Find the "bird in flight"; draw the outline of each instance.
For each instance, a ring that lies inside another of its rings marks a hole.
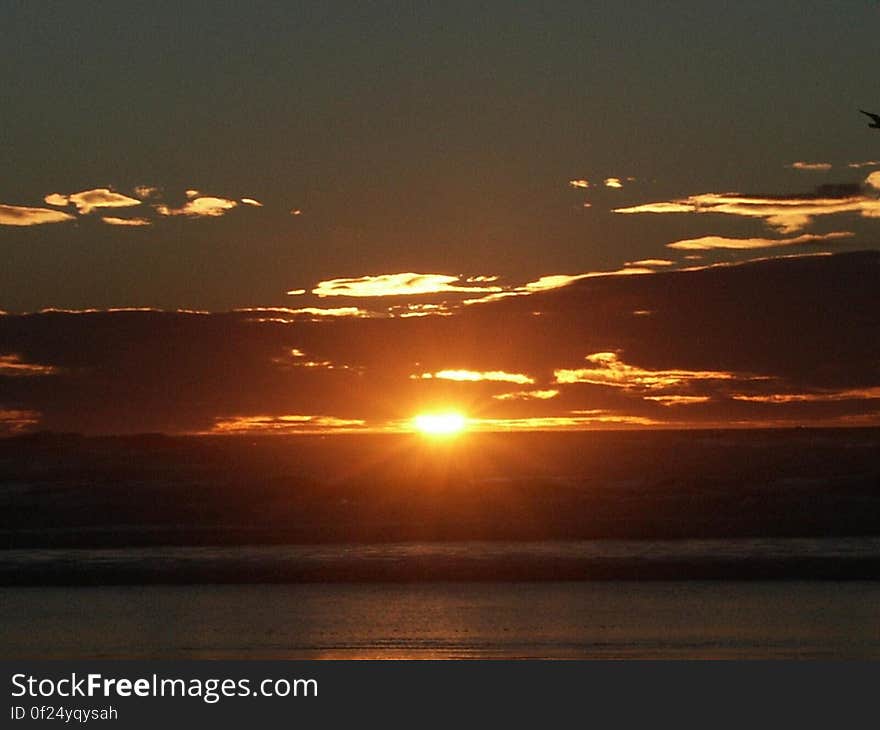
[[[859,110],[859,111],[872,119],[872,123],[868,125],[871,129],[872,128],[880,129],[880,115],[869,112],[863,110]]]

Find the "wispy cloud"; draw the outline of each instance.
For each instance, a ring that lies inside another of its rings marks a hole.
[[[427,372],[420,375],[414,375],[410,378],[425,379],[438,379],[465,382],[471,382],[488,381],[513,383],[522,385],[534,383],[534,379],[524,374],[501,371],[474,371],[462,369],[448,369],[431,373]]]
[[[236,201],[225,198],[209,196],[202,197],[192,197],[189,201],[179,208],[172,208],[166,205],[157,206],[156,210],[160,215],[167,216],[210,217],[219,217],[238,205]],[[194,193],[198,196],[198,191],[187,191],[187,193]]]
[[[53,223],[59,223],[76,219],[72,215],[52,209],[6,205],[0,204],[0,225],[15,226],[29,226]]]
[[[719,236],[706,236],[698,238],[677,241],[665,245],[669,248],[687,250],[703,250],[720,249],[743,250],[799,245],[836,240],[853,237],[854,233],[845,231],[822,234],[805,234],[795,237],[778,239],[758,238],[731,238]]]
[[[823,186],[817,194],[809,195],[775,196],[747,195],[736,193],[705,193],[678,200],[654,202],[622,208],[614,209],[614,213],[627,214],[654,213],[658,214],[673,213],[723,214],[763,219],[770,226],[784,233],[794,233],[809,225],[814,217],[844,213],[855,213],[865,217],[880,217],[880,199],[858,192],[857,186]],[[875,172],[865,181],[870,185],[880,186],[880,177],[872,178]]]
[[[848,163],[847,167],[858,169],[860,168],[880,166],[880,161],[874,160],[868,160],[866,161],[860,161]]]
[[[44,199],[49,205],[64,205],[71,204],[75,206],[81,214],[88,214],[98,208],[116,208],[140,205],[143,201],[113,191],[108,188],[98,188],[65,195],[60,193],[49,193]]]
[[[575,188],[579,188],[583,189],[588,188],[590,184],[588,180],[582,178],[580,179],[573,179],[569,181],[569,185]]]
[[[653,269],[641,266],[632,266],[628,265],[623,268],[611,271],[589,272],[575,275],[561,274],[543,276],[536,280],[520,286],[506,288],[475,299],[468,299],[462,302],[466,305],[488,303],[510,297],[528,295],[552,290],[568,286],[580,280],[601,277],[651,274],[656,273]]]
[[[666,259],[662,259],[651,258],[647,259],[643,259],[631,262],[627,262],[626,267],[665,267],[673,265],[676,262]]]
[[[224,417],[216,419],[212,432],[221,434],[252,433],[302,433],[343,432],[353,430],[362,430],[365,424],[365,420],[357,419],[347,419],[330,416],[308,415],[257,415],[255,416],[240,416]]]
[[[573,369],[555,369],[554,374],[557,384],[587,383],[622,388],[660,389],[680,385],[688,381],[701,380],[730,380],[736,377],[734,373],[722,371],[708,371],[679,369],[659,370],[650,370],[624,363],[615,352],[600,352],[589,355],[585,358],[590,365],[589,367]]]
[[[777,404],[783,404],[807,402],[836,402],[852,400],[869,400],[880,399],[880,385],[875,387],[806,393],[783,393],[752,395],[737,394],[732,396],[733,400],[756,403]]]
[[[40,419],[40,413],[34,410],[16,409],[6,409],[0,408],[0,434],[10,435],[25,432],[31,429],[39,423]]]
[[[622,188],[623,184],[620,178],[614,177],[609,177],[604,180],[603,184],[609,188]]]
[[[18,354],[9,354],[7,355],[0,355],[0,377],[28,377],[52,375],[59,373],[58,368],[48,365],[28,362],[24,360]]]
[[[825,162],[816,162],[796,161],[787,166],[790,168],[803,171],[827,171],[832,169],[832,164]]]
[[[660,425],[658,421],[649,417],[614,413],[597,409],[588,411],[571,411],[572,415],[559,416],[505,418],[477,418],[469,419],[468,424],[469,429],[477,431],[533,430],[559,430],[588,428],[594,426],[618,425],[623,426],[647,426]]]
[[[311,307],[292,308],[280,307],[261,307],[241,308],[232,310],[237,313],[257,314],[281,322],[294,320],[285,320],[284,317],[300,315],[318,318],[349,317],[357,317],[364,318],[376,316],[375,313],[353,306],[331,308]]]
[[[151,225],[151,221],[145,218],[130,218],[108,217],[102,217],[101,221],[109,225],[119,226],[142,227]]]
[[[522,391],[493,395],[492,398],[503,401],[528,400],[548,400],[559,396],[559,391],[555,389],[544,389],[538,390]]]
[[[252,206],[257,207],[263,207],[263,203],[252,198],[244,197],[246,198],[241,198],[241,203]]]
[[[360,298],[365,297],[379,297],[444,293],[501,292],[502,288],[498,286],[475,285],[461,284],[461,277],[438,274],[399,273],[395,274],[370,275],[356,278],[341,278],[323,281],[317,284],[312,293],[320,297],[340,296]]]
[[[711,400],[711,397],[707,396],[668,395],[660,395],[658,396],[644,396],[645,400],[653,401],[665,406],[691,405],[705,403]]]

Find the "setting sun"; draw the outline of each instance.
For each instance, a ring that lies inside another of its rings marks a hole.
[[[467,420],[461,413],[450,411],[451,412],[433,413],[425,413],[417,415],[413,421],[415,429],[423,434],[435,436],[449,436],[457,434],[464,430],[466,426]]]

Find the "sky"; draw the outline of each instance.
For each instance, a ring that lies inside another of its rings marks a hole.
[[[734,425],[854,425],[880,422],[877,292],[880,213],[880,134],[858,110],[880,112],[875,47],[880,18],[877,2],[802,2],[166,3],[5,3],[0,11],[0,311],[0,430],[169,431],[394,429],[421,409],[462,408],[484,428]]]

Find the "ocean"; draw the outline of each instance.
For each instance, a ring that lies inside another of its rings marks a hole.
[[[0,552],[0,571],[53,575],[53,581],[0,587],[0,644],[5,658],[325,658],[329,659],[598,658],[767,658],[880,658],[880,580],[818,580],[761,578],[755,565],[796,566],[807,556],[822,557],[837,566],[880,554],[880,538],[831,540],[587,541],[501,544],[488,543],[292,546],[228,548],[136,548],[97,550],[12,550]],[[612,560],[629,571],[639,565],[644,575],[657,575],[652,566],[707,561],[710,566],[739,564],[738,579],[640,580],[603,579],[587,580],[437,580],[413,574],[413,565],[446,566],[436,574],[462,574],[462,566],[479,565],[482,576],[493,566],[548,565],[567,560],[583,569]],[[309,566],[314,581],[286,582],[286,575]],[[362,580],[348,580],[353,566],[361,568]],[[215,582],[193,581],[200,571]],[[66,568],[76,579],[59,580]],[[394,581],[373,578],[393,574]]]

